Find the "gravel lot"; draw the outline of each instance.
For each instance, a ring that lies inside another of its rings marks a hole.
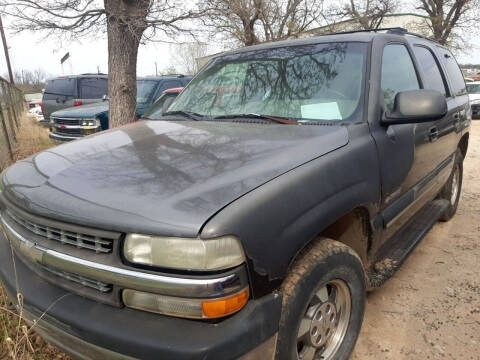
[[[480,360],[480,354],[480,148],[480,120],[473,122],[467,158],[465,159],[462,195],[456,216],[449,222],[436,224],[396,274],[384,286],[368,295],[367,309],[361,333],[355,350],[351,360],[375,359],[451,359]]]

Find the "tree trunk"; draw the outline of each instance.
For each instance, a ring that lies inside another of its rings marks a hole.
[[[136,83],[136,73],[138,49],[142,35],[146,27],[146,17],[148,12],[149,0],[104,0],[107,17],[108,59],[109,103],[109,128],[115,127],[136,121],[136,96],[137,92]]]

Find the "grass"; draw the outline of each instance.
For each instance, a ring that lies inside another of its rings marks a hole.
[[[42,338],[35,333],[34,325],[30,326],[22,319],[22,294],[17,294],[17,302],[20,304],[18,312],[7,296],[5,291],[0,285],[0,360],[45,360],[58,359],[65,360],[69,358],[54,347],[45,342]],[[19,129],[17,133],[17,141],[13,149],[15,162],[53,146],[55,144],[48,138],[48,129],[44,128],[37,124],[33,118],[24,116],[21,120]],[[0,226],[0,231],[4,230]]]

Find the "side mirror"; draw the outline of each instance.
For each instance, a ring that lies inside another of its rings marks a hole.
[[[109,100],[109,98],[107,94],[104,94],[102,98],[103,101],[105,101]]]
[[[386,112],[381,122],[383,125],[406,124],[428,122],[443,118],[447,113],[448,109],[445,96],[438,91],[421,89],[423,90],[416,90],[400,92],[395,97],[393,112]]]

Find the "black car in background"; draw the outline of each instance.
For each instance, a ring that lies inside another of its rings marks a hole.
[[[42,103],[45,122],[49,122],[52,113],[61,109],[89,104],[102,101],[103,98],[108,95],[108,75],[104,74],[83,74],[77,75],[62,76],[48,80],[43,94]]]
[[[97,102],[91,104],[66,108],[55,112],[50,115],[50,138],[60,141],[68,141],[75,140],[94,133],[110,128],[109,119],[109,102],[106,97],[103,101]],[[140,119],[144,113],[151,105],[164,95],[164,91],[168,89],[183,87],[191,80],[191,77],[180,75],[169,75],[157,77],[142,77],[137,79],[137,104],[136,113],[137,119]],[[169,100],[172,94],[166,96]]]

